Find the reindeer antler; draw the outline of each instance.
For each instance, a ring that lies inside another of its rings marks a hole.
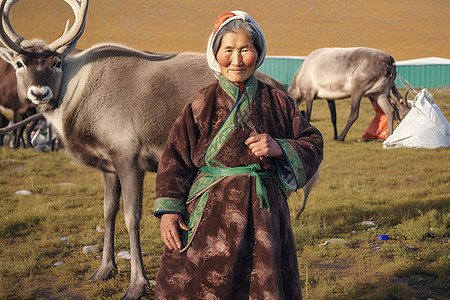
[[[9,18],[9,14],[11,7],[19,0],[1,0],[1,4],[0,11],[1,15],[0,28],[0,40],[6,47],[15,52],[18,53],[23,49],[20,44],[24,39],[24,38],[17,34],[12,28]]]
[[[56,51],[61,54],[68,46],[74,47],[76,43],[81,36],[84,30],[86,22],[87,9],[89,0],[65,0],[66,3],[70,5],[75,16],[75,22],[69,30],[66,29],[63,35],[49,45],[49,50]]]
[[[85,27],[87,11],[89,0],[63,0],[70,5],[75,16],[75,22],[71,28],[65,30],[63,35],[49,45],[49,49],[57,52],[61,54],[69,47],[75,47],[76,43],[83,33]],[[0,11],[1,15],[0,30],[0,39],[5,46],[16,53],[23,51],[21,44],[21,42],[26,39],[17,34],[13,29],[10,22],[9,17],[11,7],[20,0],[0,0],[1,4]]]

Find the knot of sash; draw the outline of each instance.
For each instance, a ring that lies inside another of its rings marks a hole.
[[[262,181],[262,177],[270,177],[273,175],[273,171],[265,171],[261,170],[261,166],[257,164],[253,164],[244,167],[218,168],[213,167],[209,166],[204,166],[199,169],[206,174],[217,176],[222,176],[243,175],[248,174],[256,178],[256,189],[257,195],[259,199],[260,204],[260,208],[266,207],[267,209],[271,209],[267,197],[267,191]]]

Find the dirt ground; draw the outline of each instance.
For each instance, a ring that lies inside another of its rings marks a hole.
[[[135,48],[156,52],[205,51],[206,43],[216,18],[220,13],[230,10],[244,10],[256,19],[266,36],[268,43],[268,55],[282,55],[305,56],[317,48],[333,46],[349,47],[356,46],[364,46],[376,48],[388,52],[397,60],[434,56],[450,58],[450,0],[375,0],[283,0],[279,1],[263,0],[235,1],[193,0],[90,0],[86,29],[78,44],[79,48],[85,49],[98,42],[113,42],[125,44]],[[74,20],[70,8],[61,0],[21,0],[11,10],[11,21],[17,33],[27,38],[39,37],[49,42],[59,37],[62,33],[66,19]]]

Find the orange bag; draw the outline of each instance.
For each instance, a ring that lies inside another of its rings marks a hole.
[[[389,136],[389,132],[387,118],[386,116],[379,105],[374,101],[372,104],[376,114],[374,118],[367,129],[366,130],[362,138],[362,139],[367,140],[372,140],[376,139],[380,140],[384,140]]]

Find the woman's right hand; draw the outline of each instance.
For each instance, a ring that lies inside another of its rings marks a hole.
[[[178,228],[187,231],[189,230],[188,226],[183,222],[181,215],[177,214],[162,214],[160,226],[161,236],[164,242],[169,249],[175,249],[179,250],[181,247],[181,241],[179,232]]]

